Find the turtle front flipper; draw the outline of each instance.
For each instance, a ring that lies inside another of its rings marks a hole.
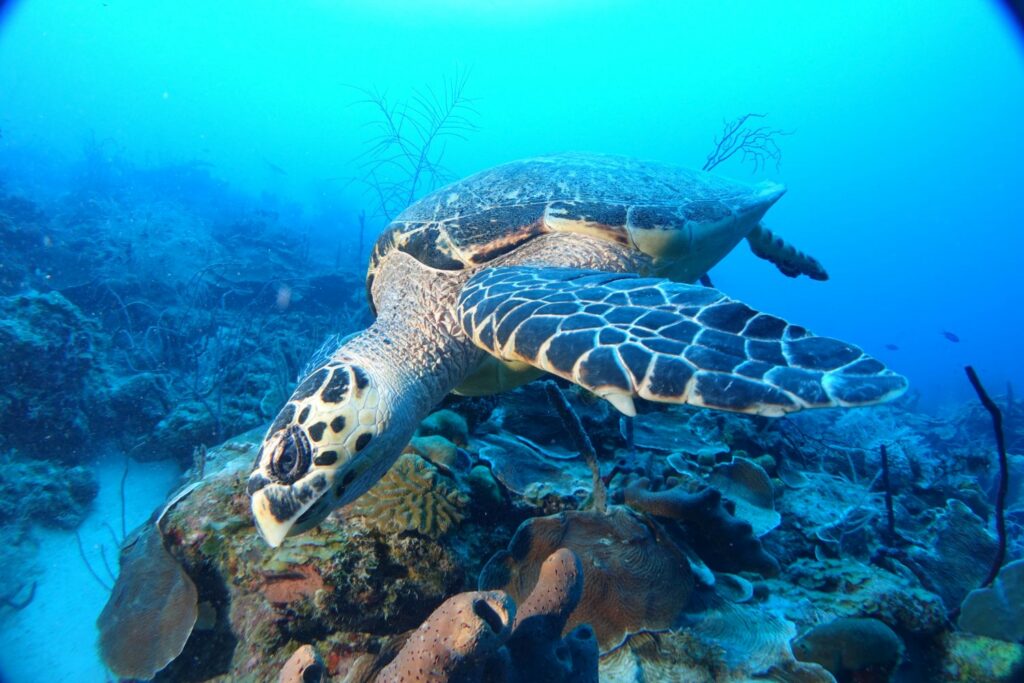
[[[524,362],[580,385],[612,402],[624,414],[634,414],[632,396],[665,403],[683,403],[745,413],[776,416],[805,408],[868,405],[896,398],[906,389],[906,380],[851,344],[810,334],[806,329],[752,309],[712,289],[629,274],[561,268],[499,267],[480,271],[467,282],[459,296],[457,316],[468,335],[479,346],[501,360]]]
[[[818,260],[800,251],[767,228],[762,224],[758,224],[746,237],[751,250],[756,256],[772,263],[784,274],[790,277],[796,277],[802,274],[816,280],[828,280],[828,274]]]

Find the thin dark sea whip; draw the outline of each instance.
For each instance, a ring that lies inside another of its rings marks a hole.
[[[1004,562],[1006,550],[1006,534],[1004,513],[1005,507],[1005,501],[1008,489],[1009,470],[1004,437],[1002,412],[989,396],[980,381],[972,366],[966,366],[965,371],[969,380],[982,403],[992,418],[998,452],[1000,474],[996,500],[995,517],[998,543],[997,552],[988,575],[982,584],[982,588],[990,586],[998,574]]]
[[[884,490],[887,521],[886,533],[887,537],[887,543],[893,543],[896,537],[893,499],[890,482],[887,447],[883,444],[880,448],[883,483]]]
[[[570,434],[591,470],[593,477],[592,495],[594,508],[601,513],[607,513],[607,495],[604,483],[601,477],[597,455],[592,443],[587,435],[579,418],[556,383],[548,380],[544,384],[549,401],[559,415],[563,424]]]

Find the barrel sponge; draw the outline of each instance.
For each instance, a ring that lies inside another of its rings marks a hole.
[[[584,580],[582,567],[579,559],[573,551],[567,548],[559,548],[544,561],[534,588],[518,608],[515,626],[516,630],[524,626],[529,619],[540,618],[550,619],[555,626],[554,633],[559,636],[570,615],[579,602],[582,595]]]
[[[502,591],[478,591],[458,594],[443,602],[409,638],[394,660],[384,668],[376,679],[377,683],[448,683],[458,671],[459,677],[467,677],[465,672],[484,665],[489,656],[496,654],[511,634],[516,612],[515,602]]]
[[[608,513],[570,511],[548,516],[528,519],[516,531],[507,549],[495,553],[482,570],[478,584],[479,589],[503,589],[525,605],[531,601],[529,597],[540,581],[546,560],[562,547],[572,550],[579,558],[585,578],[579,603],[570,615],[562,632],[586,623],[592,628],[603,653],[614,649],[631,633],[672,628],[681,621],[695,589],[696,582],[686,557],[675,543],[665,537],[658,528],[643,517],[623,507],[612,507]]]
[[[326,670],[323,662],[311,645],[306,644],[298,648],[284,664],[278,678],[278,683],[322,683],[325,676]]]

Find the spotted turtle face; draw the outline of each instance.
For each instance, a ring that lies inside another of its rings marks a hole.
[[[356,364],[332,361],[314,371],[301,382],[269,428],[265,437],[247,487],[256,524],[262,536],[272,546],[278,546],[286,536],[310,529],[320,523],[332,510],[353,500],[370,487],[382,473],[377,443],[387,421],[378,391],[367,372]]]

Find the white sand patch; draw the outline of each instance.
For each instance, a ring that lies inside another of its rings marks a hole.
[[[0,649],[0,680],[4,683],[33,683],[44,680],[54,683],[101,683],[113,679],[100,662],[96,646],[97,634],[95,622],[109,595],[90,574],[82,562],[73,532],[38,530],[39,552],[36,563],[41,569],[34,601],[22,611],[7,616],[0,626],[4,647]],[[99,463],[96,471],[101,487],[93,511],[79,529],[86,555],[97,573],[110,583],[99,549],[103,545],[111,569],[116,573],[118,550],[105,523],[121,535],[120,483],[124,459],[112,458]],[[180,470],[170,462],[144,463],[131,462],[125,488],[125,524],[128,532],[148,519],[151,513],[180,482]]]

